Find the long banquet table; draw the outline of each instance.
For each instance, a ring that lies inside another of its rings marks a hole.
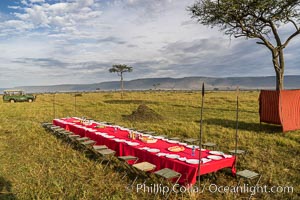
[[[179,184],[186,185],[191,185],[196,183],[196,178],[199,174],[198,169],[198,164],[191,164],[175,158],[170,158],[163,156],[158,156],[163,153],[179,155],[181,158],[186,157],[186,159],[199,159],[200,148],[196,148],[195,154],[192,156],[192,149],[187,147],[186,146],[184,151],[176,153],[168,151],[168,148],[174,146],[178,146],[178,144],[170,143],[168,140],[158,139],[156,143],[151,144],[143,142],[139,140],[135,140],[128,138],[128,130],[107,125],[99,127],[99,123],[94,121],[88,125],[84,125],[80,123],[79,118],[74,117],[70,118],[53,119],[53,124],[75,133],[83,137],[88,137],[96,142],[97,145],[105,145],[109,148],[115,150],[117,156],[133,155],[139,158],[139,162],[146,161],[156,165],[156,170],[167,168],[174,170],[182,174]],[[233,174],[235,174],[235,170],[234,166],[235,158],[234,156],[226,156],[219,160],[207,160],[210,162],[201,163],[200,175],[211,173],[219,170],[223,168],[231,168]],[[205,158],[210,155],[209,150],[203,150],[202,148],[201,153],[202,158]],[[144,147],[159,149],[159,152],[150,152],[145,149],[141,149]],[[129,142],[120,142],[120,140],[125,141],[123,140],[140,143],[136,146],[132,146],[127,143]],[[103,136],[102,133],[106,133],[106,135],[114,136],[114,138],[108,138]]]

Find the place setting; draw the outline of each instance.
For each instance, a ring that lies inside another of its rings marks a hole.
[[[232,156],[233,155],[228,155],[220,151],[211,151],[207,152],[212,155],[206,156],[212,158],[210,159],[218,160],[220,156],[222,159],[222,157],[227,158],[231,158]]]
[[[137,146],[141,144],[137,142],[125,141],[125,143],[126,143],[130,146]]]

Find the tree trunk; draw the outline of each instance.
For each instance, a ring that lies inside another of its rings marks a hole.
[[[283,90],[284,88],[284,69],[285,65],[284,60],[283,49],[279,49],[281,50],[273,50],[272,54],[273,58],[272,60],[273,62],[274,67],[276,74],[276,90]]]
[[[283,72],[281,69],[280,71],[276,71],[276,90],[283,90],[284,88],[284,77]]]
[[[121,97],[123,100],[123,91],[124,87],[123,80],[123,74],[122,71],[120,77],[121,75]]]

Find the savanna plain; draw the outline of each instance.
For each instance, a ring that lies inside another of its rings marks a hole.
[[[35,103],[0,103],[0,199],[116,199],[164,199],[165,196],[127,189],[132,180],[132,176],[122,179],[123,174],[118,171],[119,165],[117,159],[103,171],[103,165],[89,155],[77,149],[46,131],[41,126],[41,122],[51,122],[55,118],[61,118],[69,116],[85,117],[100,121],[110,121],[125,127],[152,131],[164,135],[185,138],[198,138],[200,128],[201,92],[191,91],[145,91],[141,92],[126,92],[121,100],[119,92],[112,92],[82,93],[76,96],[76,107],[74,93],[42,94],[38,94]],[[240,91],[239,96],[239,115],[238,148],[247,150],[247,154],[237,162],[237,170],[249,169],[263,174],[259,185],[276,186],[293,186],[293,192],[259,193],[254,195],[253,199],[300,199],[300,175],[299,171],[300,139],[300,131],[282,133],[280,127],[274,125],[262,124],[260,127],[258,109],[259,91]],[[203,112],[203,142],[216,142],[219,150],[226,152],[235,148],[236,112],[236,91],[212,91],[205,93]],[[210,192],[206,190],[200,193],[194,192],[172,193],[169,199],[240,199],[250,194],[239,194]],[[201,183],[229,186],[237,185],[237,179],[225,170],[221,170],[213,175],[206,175],[202,177]],[[130,121],[123,117],[131,114],[140,104],[144,104],[162,116],[162,120],[150,120]]]

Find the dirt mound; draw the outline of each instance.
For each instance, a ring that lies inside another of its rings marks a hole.
[[[150,108],[146,105],[144,104],[142,104],[138,106],[137,110],[133,111],[132,114],[124,116],[123,117],[124,119],[132,121],[154,121],[163,120],[163,117],[159,114]]]

